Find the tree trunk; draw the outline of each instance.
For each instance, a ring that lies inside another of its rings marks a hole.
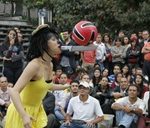
[[[15,16],[22,16],[23,12],[23,0],[16,0],[16,5]]]
[[[14,14],[14,2],[11,1],[11,15],[13,18]]]
[[[27,11],[28,15],[27,13],[28,17],[28,21],[31,22],[31,17],[30,12],[30,8],[27,8]]]
[[[4,7],[3,12],[5,14],[6,7],[6,3],[4,3]]]

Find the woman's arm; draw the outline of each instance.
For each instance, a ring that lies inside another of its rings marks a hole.
[[[98,117],[100,116],[96,117],[94,120],[90,121],[87,121],[87,125],[92,126],[95,124],[96,124],[103,121],[104,120],[104,116],[102,116]]]
[[[53,90],[51,91],[58,90],[64,90],[70,87],[70,85],[68,84],[63,85],[59,84],[61,85],[57,84],[54,84],[50,83],[53,85],[50,85],[49,90]]]
[[[121,54],[120,53],[116,53],[116,51],[114,50],[116,50],[114,46],[111,51],[112,55],[113,58],[117,58],[121,56]]]
[[[141,53],[146,54],[144,53],[149,53],[150,52],[150,48],[146,46],[144,46],[141,51]]]

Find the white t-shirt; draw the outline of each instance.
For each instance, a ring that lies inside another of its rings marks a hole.
[[[82,102],[79,98],[79,96],[75,96],[77,97],[73,97],[70,101],[68,106],[67,113],[71,115],[73,114],[72,120],[73,119],[80,120],[89,121],[94,120],[98,115],[99,117],[103,116],[103,113],[98,100],[90,96],[88,98],[86,102]]]
[[[96,43],[96,41],[92,43],[97,46],[96,53],[96,58],[97,60],[101,60],[104,61],[105,59],[106,49],[104,43],[100,42],[102,43]]]
[[[55,103],[59,105],[64,108],[66,104],[67,100],[67,98],[69,94],[64,91],[65,90],[57,90],[59,91],[54,91],[53,93],[55,97]]]
[[[127,96],[128,97],[124,97],[119,99],[114,103],[118,103],[122,105],[128,105],[132,108],[134,109],[135,108],[140,108],[144,113],[145,109],[145,104],[143,100],[139,98],[137,98],[137,101],[133,104],[129,101],[129,97]]]
[[[149,94],[150,96],[149,91],[146,91],[144,94],[143,100],[146,106],[146,110],[148,110],[148,106]]]

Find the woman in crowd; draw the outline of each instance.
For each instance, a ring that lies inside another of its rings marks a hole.
[[[21,43],[18,42],[18,38],[17,33],[15,29],[11,29],[7,31],[9,32],[8,33],[6,39],[2,45],[0,49],[0,53],[3,60],[4,66],[3,74],[7,77],[8,81],[9,82],[13,84],[15,84],[17,80],[22,72],[23,66],[23,61],[24,55],[23,48],[21,44]]]
[[[106,67],[102,72],[102,77],[108,77],[109,75],[109,71]]]
[[[98,86],[99,83],[101,79],[101,72],[100,68],[95,68],[94,71],[93,75],[94,73],[92,80],[94,87],[97,86]]]
[[[145,86],[143,81],[144,79],[142,75],[138,74],[135,76],[135,82],[134,80],[135,83],[140,89],[138,97],[142,99],[144,95],[145,92],[149,90],[147,86]]]
[[[130,69],[134,68],[135,66],[138,67],[139,67],[139,62],[140,64],[139,60],[140,62],[139,58],[140,60],[140,48],[137,43],[137,38],[135,37],[133,37],[129,40],[131,40],[131,47],[128,48],[126,54],[127,62],[130,67]]]
[[[128,48],[131,47],[130,41],[128,37],[126,36],[124,36],[123,39],[122,45],[124,46],[123,57],[125,61],[125,65],[127,63],[126,54]]]
[[[111,55],[112,41],[110,35],[107,33],[106,32],[103,36],[103,41],[101,41],[105,44],[106,50],[106,56],[105,54],[106,58],[104,62],[105,68],[108,68],[111,74],[112,70],[112,66],[113,68],[112,63],[112,53]]]
[[[130,83],[130,69],[128,65],[124,65],[122,69],[122,71],[123,77],[127,78],[127,79]]]
[[[115,41],[115,45],[113,46],[111,50],[112,56],[112,61],[113,65],[119,64],[121,67],[124,63],[123,55],[124,49],[124,48],[121,43],[121,39],[119,38],[118,37]]]
[[[108,83],[108,79],[107,77],[103,77],[101,81],[100,81],[98,86],[94,88],[94,91],[93,96],[97,99],[98,99],[101,105],[102,109],[105,114],[111,114],[113,113],[111,107],[112,102],[113,104],[114,99],[112,95],[111,94],[111,90]]]
[[[118,86],[120,86],[120,82],[122,77],[123,77],[122,73],[118,73],[117,75],[116,73],[115,80],[111,85],[110,85],[112,89],[113,89]]]

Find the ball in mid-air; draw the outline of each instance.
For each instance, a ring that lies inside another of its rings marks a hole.
[[[79,22],[74,26],[71,37],[72,37],[72,38],[75,42],[76,44],[81,45],[88,45],[90,41],[94,41],[96,37],[98,32],[96,27],[92,22],[88,21],[81,21]]]

